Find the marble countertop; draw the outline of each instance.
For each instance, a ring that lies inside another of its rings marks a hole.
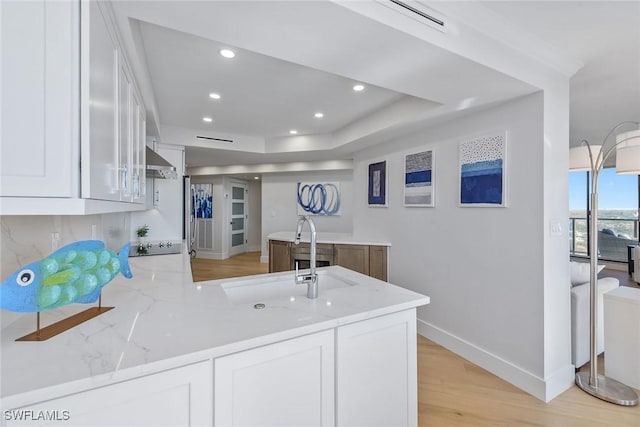
[[[316,237],[317,243],[342,244],[360,245],[381,246],[391,246],[391,243],[387,241],[380,241],[368,239],[357,238],[350,234],[344,233],[318,232]],[[276,240],[292,242],[295,240],[295,232],[292,231],[273,232],[266,237],[270,240]],[[310,242],[310,236],[309,232],[303,232],[301,238],[301,242]]]
[[[103,289],[102,305],[115,308],[72,329],[43,342],[17,342],[13,340],[36,330],[36,315],[2,312],[1,334],[1,394],[7,407],[15,407],[33,400],[82,390],[196,362],[345,324],[427,304],[429,297],[335,266],[325,268],[360,285],[321,291],[318,299],[310,300],[304,297],[269,300],[264,309],[256,310],[252,304],[233,304],[222,286],[247,278],[230,279],[193,283],[188,254],[182,254],[129,258],[133,280],[118,276]],[[41,327],[88,308],[82,304],[74,304],[41,314]],[[250,276],[254,279],[270,281],[279,276],[288,277],[292,272]]]

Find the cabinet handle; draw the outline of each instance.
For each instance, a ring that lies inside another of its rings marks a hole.
[[[136,173],[134,176],[134,197],[136,198],[140,198],[140,177],[139,173]]]
[[[124,194],[127,195],[129,194],[128,181],[128,169],[126,165],[122,168],[122,189]]]

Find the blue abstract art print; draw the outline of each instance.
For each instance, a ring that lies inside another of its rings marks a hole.
[[[405,155],[405,175],[404,198],[404,206],[411,207],[434,207],[434,176],[433,172],[434,162],[434,154],[433,150],[426,150],[424,151]]]
[[[194,206],[195,210],[196,217],[199,218],[211,219],[213,212],[213,198],[212,194],[213,186],[212,184],[195,184]]]
[[[387,207],[387,184],[386,161],[382,161],[375,163],[369,164],[368,177],[368,205],[371,207]]]
[[[341,203],[341,191],[339,182],[326,182],[322,183],[312,182],[297,182],[297,211],[298,215],[322,215],[331,216],[340,215]]]
[[[506,207],[505,192],[506,140],[506,132],[501,132],[470,139],[460,143],[460,206],[493,207]]]

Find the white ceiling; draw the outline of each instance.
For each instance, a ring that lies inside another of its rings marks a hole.
[[[570,79],[570,145],[578,145],[583,138],[592,143],[601,143],[610,129],[619,122],[629,120],[640,121],[640,1],[491,1],[482,4],[566,54],[583,62],[584,66]]]
[[[127,50],[136,52],[132,64],[153,117],[150,121],[160,133],[167,126],[215,135],[262,138],[261,147],[240,144],[226,147],[187,147],[188,166],[247,164],[345,158],[352,151],[380,141],[371,135],[416,128],[416,123],[428,124],[435,116],[480,107],[535,91],[534,87],[433,46],[328,1],[262,2],[172,2],[117,1],[112,4]],[[535,39],[586,64],[571,80],[571,144],[583,139],[600,140],[616,122],[640,118],[640,2],[608,2],[508,1],[504,2],[470,2],[477,8],[479,3]],[[299,144],[288,143],[288,130],[294,128],[317,142],[301,150]],[[227,61],[215,53],[222,47],[233,47],[238,56]],[[367,90],[355,94],[350,87],[362,80]],[[221,93],[223,99],[215,101],[208,97],[209,92]],[[317,110],[326,114],[322,120],[312,117]],[[213,117],[213,123],[203,123],[202,116]]]
[[[331,133],[358,119],[400,100],[406,95],[367,84],[365,90],[357,92],[352,89],[357,81],[221,43],[148,23],[141,23],[140,27],[153,86],[163,124],[225,133],[234,133],[267,138],[288,136],[291,129],[296,129],[301,134],[314,134]],[[231,59],[227,59],[216,53],[224,48],[231,48],[237,55]],[[213,91],[223,97],[216,101],[207,96]],[[203,123],[202,116],[214,118],[212,123]],[[320,119],[314,117],[315,112],[324,112],[324,117]]]

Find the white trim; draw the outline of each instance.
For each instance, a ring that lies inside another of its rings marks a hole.
[[[268,254],[267,256],[262,255],[260,258],[260,262],[263,263],[269,263],[269,258]]]
[[[257,252],[261,251],[261,247],[258,243],[258,245],[251,245],[247,247],[247,252]]]
[[[417,323],[418,334],[435,342],[467,360],[488,371],[526,392],[543,401],[548,402],[571,387],[574,382],[574,366],[567,361],[567,366],[554,372],[547,379],[541,378],[502,358],[483,349],[478,346],[426,322],[418,318]]]
[[[302,162],[280,163],[271,163],[251,165],[208,166],[204,167],[195,167],[187,168],[187,173],[192,176],[209,175],[251,174],[280,173],[299,172],[322,171],[349,170],[353,170],[353,160],[330,160],[328,161]]]

